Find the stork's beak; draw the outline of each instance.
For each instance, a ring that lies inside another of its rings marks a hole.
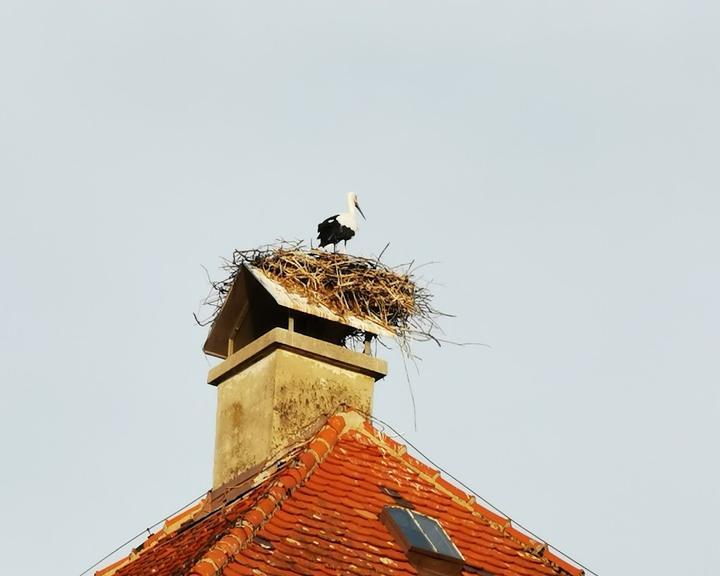
[[[359,212],[366,221],[366,218],[359,205],[357,201],[356,200],[355,205]]]

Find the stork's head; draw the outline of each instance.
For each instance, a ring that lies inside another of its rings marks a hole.
[[[366,218],[363,213],[358,202],[357,196],[355,193],[351,192],[349,193],[348,194],[348,203],[350,206],[354,206],[359,212],[362,215],[363,219],[367,219]]]

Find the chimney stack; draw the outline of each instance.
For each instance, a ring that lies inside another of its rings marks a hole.
[[[332,414],[343,404],[370,414],[374,383],[387,374],[387,362],[370,355],[369,339],[373,336],[393,334],[373,322],[351,316],[340,317],[329,310],[288,291],[257,269],[244,265],[240,270],[204,345],[204,353],[224,359],[221,363],[210,370],[208,382],[218,388],[213,488],[217,488],[269,460],[286,448],[307,437],[324,417]],[[366,337],[365,354],[343,347],[344,339],[358,331],[364,332]]]

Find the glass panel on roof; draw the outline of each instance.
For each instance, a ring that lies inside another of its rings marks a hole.
[[[462,562],[463,558],[458,550],[437,520],[405,508],[390,506],[384,508],[387,516],[409,548],[417,552],[429,553]]]
[[[414,519],[418,524],[420,528],[437,553],[450,557],[461,559],[463,558],[453,543],[437,521],[429,517],[417,513],[413,513]]]
[[[397,507],[388,507],[387,510],[392,520],[400,531],[408,546],[412,548],[425,549],[432,548],[431,544],[419,528],[419,527],[412,517],[411,513],[408,509]]]

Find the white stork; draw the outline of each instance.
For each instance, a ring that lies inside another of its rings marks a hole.
[[[347,194],[347,200],[348,208],[347,212],[337,214],[326,219],[318,225],[317,230],[321,248],[332,243],[334,251],[338,242],[343,241],[345,247],[348,240],[352,238],[358,230],[358,224],[356,216],[356,208],[365,220],[365,217],[358,203],[357,197],[355,193],[351,192]]]

